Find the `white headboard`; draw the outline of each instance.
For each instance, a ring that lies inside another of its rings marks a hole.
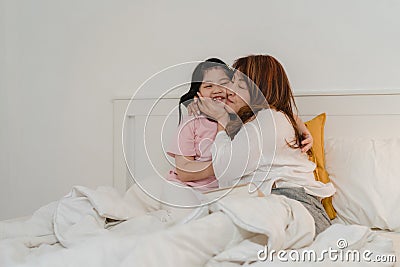
[[[173,97],[160,100],[152,98],[133,99],[127,112],[126,108],[130,102],[130,98],[119,98],[113,100],[114,108],[114,185],[120,192],[124,192],[132,183],[123,153],[122,138],[122,129],[125,111],[126,115],[124,131],[124,139],[126,159],[134,176],[142,178],[151,175],[161,175],[165,176],[172,165],[168,162],[168,158],[163,151],[162,146],[170,141],[171,135],[178,123],[177,108],[179,97]],[[327,114],[325,130],[325,137],[391,137],[400,135],[400,91],[362,92],[358,91],[344,93],[340,92],[323,93],[319,92],[296,94],[295,98],[301,118],[306,121],[323,112]],[[143,144],[146,140],[146,148]]]

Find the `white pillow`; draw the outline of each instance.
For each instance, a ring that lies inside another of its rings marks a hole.
[[[339,221],[349,224],[359,224],[382,229],[388,229],[393,231],[400,232],[400,137],[388,139],[355,138],[357,139],[336,139],[330,138],[326,140],[325,145],[326,169],[332,182],[335,186],[337,191],[333,198],[333,205],[336,209]]]

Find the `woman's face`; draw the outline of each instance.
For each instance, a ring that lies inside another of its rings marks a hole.
[[[227,93],[227,99],[226,103],[232,111],[229,112],[233,112],[237,113],[241,107],[248,105],[249,105],[250,101],[250,95],[248,86],[246,82],[243,77],[243,74],[236,72],[232,80],[232,84],[230,85],[228,90]]]
[[[199,90],[202,96],[207,98],[211,98],[217,101],[221,102],[226,103],[227,92],[226,88],[231,82],[229,78],[226,74],[223,69],[219,67],[215,67],[205,71],[202,83]]]

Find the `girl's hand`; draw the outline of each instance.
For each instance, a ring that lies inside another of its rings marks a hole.
[[[216,120],[221,126],[225,128],[226,125],[229,121],[229,117],[228,113],[225,108],[226,105],[222,102],[216,101],[210,98],[205,98],[201,96],[202,95],[198,93],[199,99],[198,97],[197,104],[199,110],[210,118]]]
[[[295,120],[300,132],[301,132],[303,139],[300,145],[301,147],[301,152],[304,153],[305,153],[311,149],[313,144],[313,138],[310,132],[306,126],[299,117],[295,114],[293,114]]]
[[[194,100],[190,103],[189,104],[187,107],[188,114],[189,116],[192,115],[196,117],[201,114],[200,110],[197,104],[198,100],[198,98],[196,97],[194,97]]]
[[[302,147],[301,149],[302,153],[305,153],[312,148],[313,142],[313,138],[311,134],[308,130],[302,133],[304,139],[301,143]]]

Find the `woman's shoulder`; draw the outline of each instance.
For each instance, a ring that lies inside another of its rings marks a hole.
[[[275,119],[276,113],[274,110],[270,109],[263,109],[259,111],[258,111],[256,115],[249,122],[245,123],[242,127],[245,131],[254,131],[259,133],[260,134],[267,132],[265,131],[270,131],[271,129],[275,129]]]
[[[272,119],[277,122],[289,122],[288,119],[287,115],[284,112],[275,110],[276,109],[264,109],[260,111],[259,112],[257,116],[260,116],[264,118],[268,118]]]
[[[260,123],[266,122],[270,123],[271,122],[279,121],[286,118],[285,114],[279,111],[277,111],[274,109],[263,109],[259,111],[256,117],[256,119],[260,119]]]
[[[272,128],[276,130],[280,135],[287,136],[291,136],[293,133],[293,127],[292,127],[290,122],[285,113],[278,111],[274,109],[264,109],[258,112],[255,120],[254,120],[256,125],[259,125],[261,131],[265,132],[266,131]]]

